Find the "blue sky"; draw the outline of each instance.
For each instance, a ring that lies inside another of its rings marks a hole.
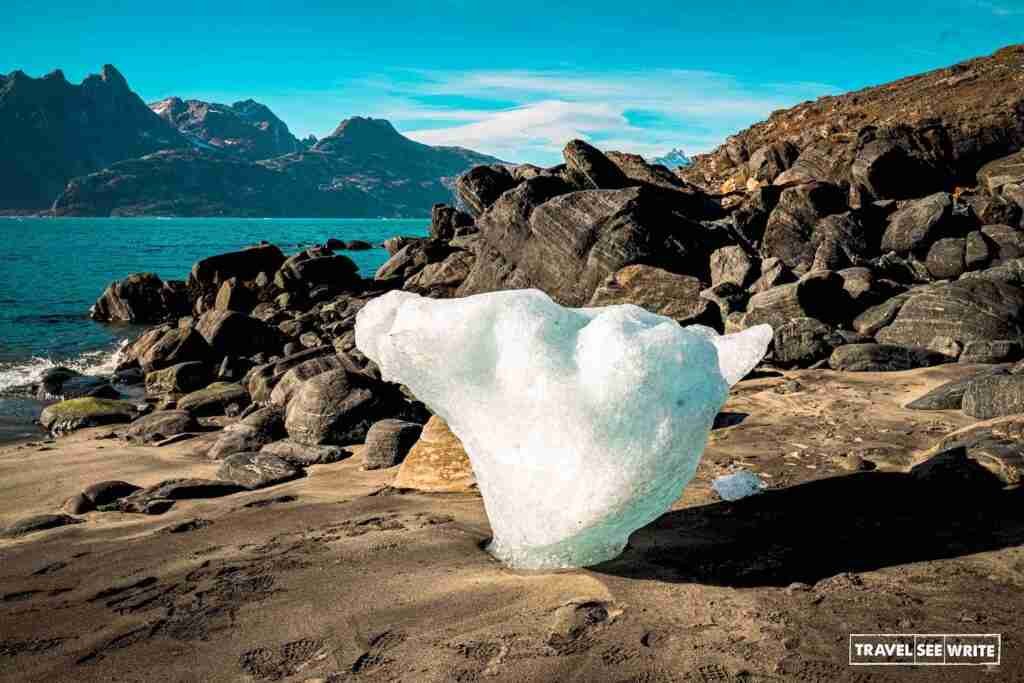
[[[690,153],[710,150],[727,135],[762,118],[776,108],[942,66],[1024,40],[1024,0],[977,0],[824,2],[820,0],[624,2],[430,0],[422,2],[189,2],[7,2],[0,28],[0,73],[18,68],[39,76],[59,66],[73,82],[113,62],[147,102],[172,95],[228,102],[251,97],[269,105],[299,135],[324,135],[348,115],[388,117],[405,135],[432,144],[460,144],[513,161],[556,163],[561,146],[571,137],[583,137],[602,147],[654,155],[678,146]]]

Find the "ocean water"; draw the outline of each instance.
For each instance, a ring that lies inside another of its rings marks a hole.
[[[141,332],[140,326],[101,324],[88,319],[88,309],[109,283],[135,272],[154,272],[165,279],[185,279],[195,261],[210,255],[235,250],[265,239],[277,245],[288,255],[332,237],[344,240],[364,240],[378,246],[370,251],[343,252],[355,261],[364,275],[373,273],[387,258],[386,250],[378,247],[383,240],[396,235],[426,235],[430,219],[249,219],[227,218],[0,218],[0,398],[0,439],[32,433],[31,420],[37,415],[41,405],[27,397],[23,387],[34,382],[49,366],[64,365],[93,375],[111,371],[118,347]]]

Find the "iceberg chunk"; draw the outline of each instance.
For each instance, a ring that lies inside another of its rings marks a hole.
[[[762,492],[764,485],[758,475],[746,470],[741,470],[732,474],[720,476],[713,480],[712,485],[713,490],[725,501],[736,501]]]
[[[402,383],[444,420],[463,443],[473,467],[493,531],[490,553],[512,567],[534,569],[588,566],[618,556],[633,531],[657,518],[677,499],[694,474],[715,416],[733,385],[762,359],[772,338],[772,328],[763,325],[722,337],[709,328],[683,326],[631,304],[575,309],[561,307],[538,289],[488,293],[459,299],[436,300],[397,290],[369,302],[358,314],[355,331],[357,348],[377,363],[385,380]]]

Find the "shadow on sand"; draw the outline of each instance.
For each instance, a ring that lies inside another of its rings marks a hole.
[[[920,465],[909,473],[865,472],[816,481],[765,493],[733,503],[718,503],[669,512],[634,534],[622,557],[591,568],[596,572],[641,579],[743,587],[786,586],[794,582],[811,583],[844,572],[859,572],[908,563],[953,557],[1024,544],[1024,489],[1006,489],[993,474],[955,451],[951,461]]]

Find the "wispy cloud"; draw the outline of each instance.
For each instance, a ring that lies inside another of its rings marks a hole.
[[[399,80],[370,79],[366,84],[388,91],[392,117],[407,136],[429,144],[462,145],[508,159],[550,163],[557,161],[561,147],[572,137],[587,139],[606,150],[615,148],[647,155],[660,154],[679,146],[689,153],[705,151],[720,143],[730,132],[761,119],[774,109],[835,91],[829,84],[800,82],[749,85],[727,75],[708,71],[662,70],[597,73],[564,70],[558,71],[478,71],[456,72],[421,71]],[[464,108],[446,105],[446,99],[515,104],[510,106]]]

